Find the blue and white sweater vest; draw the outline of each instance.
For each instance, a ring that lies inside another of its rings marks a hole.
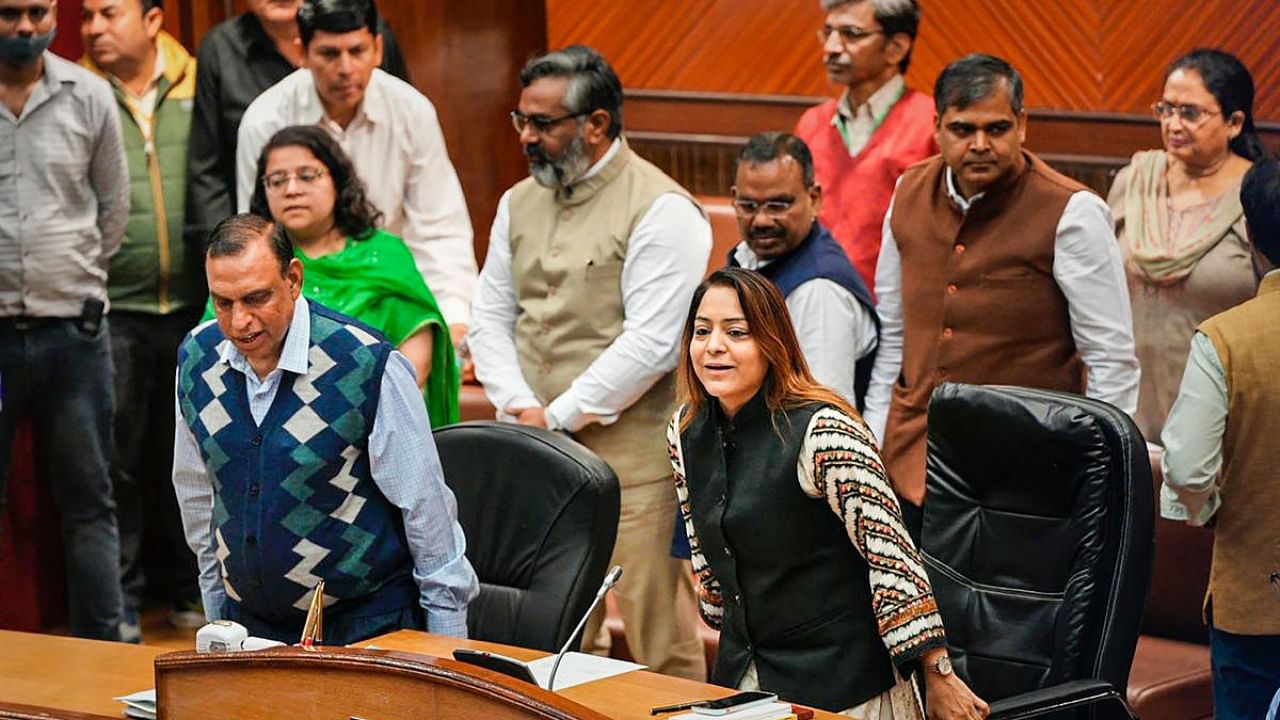
[[[182,416],[199,445],[214,492],[213,538],[228,600],[254,615],[276,622],[296,622],[305,616],[316,583],[325,580],[325,605],[332,613],[364,616],[412,605],[417,597],[402,517],[372,481],[367,444],[376,414],[385,364],[394,348],[371,328],[310,302],[310,339],[307,374],[284,373],[276,396],[260,427],[251,416],[244,375],[219,359],[225,339],[215,321],[196,328],[179,349],[178,396]]]

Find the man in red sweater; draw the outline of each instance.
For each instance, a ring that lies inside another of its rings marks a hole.
[[[829,80],[846,87],[840,96],[809,109],[801,118],[794,133],[812,149],[816,178],[823,191],[824,201],[820,219],[849,256],[867,286],[874,291],[875,269],[881,241],[881,228],[898,176],[909,166],[938,152],[934,139],[935,113],[931,97],[907,88],[903,76],[908,67],[921,15],[915,0],[820,0],[828,15],[818,33]]]

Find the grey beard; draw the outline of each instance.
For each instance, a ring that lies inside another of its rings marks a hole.
[[[554,189],[567,188],[579,179],[589,167],[589,160],[583,136],[580,132],[565,149],[559,162],[550,160],[542,161],[530,159],[529,166],[531,176],[542,186]]]

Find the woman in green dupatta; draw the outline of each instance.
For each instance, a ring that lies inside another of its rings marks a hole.
[[[401,239],[376,228],[382,216],[366,197],[364,185],[344,151],[328,133],[315,125],[283,128],[270,139],[260,155],[251,212],[272,218],[284,227],[304,268],[303,295],[329,308],[352,317],[382,332],[412,363],[426,403],[432,427],[458,422],[459,368],[448,329],[436,301],[416,269],[413,258]]]

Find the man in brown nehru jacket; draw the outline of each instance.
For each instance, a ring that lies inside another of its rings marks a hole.
[[[615,592],[631,654],[656,671],[699,680],[706,679],[705,659],[697,633],[697,610],[689,565],[668,555],[677,510],[665,440],[665,425],[674,405],[673,371],[678,357],[681,331],[692,295],[704,272],[711,247],[710,225],[688,192],[629,148],[622,130],[622,87],[610,65],[593,49],[575,45],[532,59],[521,72],[522,93],[511,119],[529,160],[530,176],[506,191],[499,203],[475,297],[469,338],[478,377],[501,419],[568,432],[613,467],[621,484],[621,513],[613,560],[627,570]],[[587,624],[582,647],[589,652],[606,653],[610,637],[601,627],[602,611]]]
[[[1280,360],[1280,273],[1274,270],[1280,263],[1280,162],[1268,157],[1257,161],[1243,179],[1240,192],[1257,267],[1266,272],[1255,298],[1204,321],[1193,336],[1181,387],[1162,431],[1164,485],[1160,496],[1162,517],[1214,528],[1213,557],[1204,613],[1210,629],[1215,718],[1262,718],[1280,683],[1280,577],[1280,532],[1276,523],[1280,504],[1280,485],[1275,478],[1280,452],[1274,431],[1280,419],[1280,383],[1275,382]]]
[[[943,381],[1024,386],[1087,394],[1132,413],[1136,407],[1139,378],[1125,278],[1108,208],[1101,198],[1022,148],[1027,126],[1021,77],[1005,60],[976,53],[954,61],[939,75],[934,91],[937,114],[935,135],[942,154],[912,166],[901,177],[885,223],[876,281],[881,340],[866,400],[865,418],[880,440],[886,469],[901,499],[908,526],[918,538],[924,499],[927,406],[933,389]]]

